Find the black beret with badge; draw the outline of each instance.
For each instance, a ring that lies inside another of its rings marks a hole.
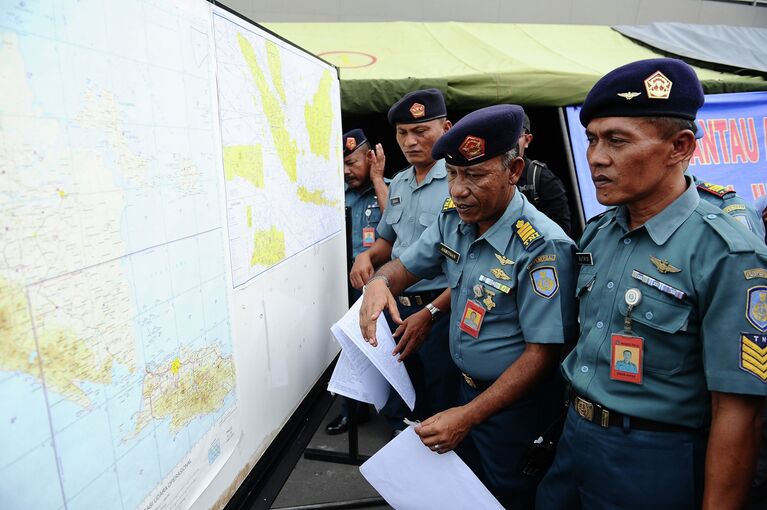
[[[390,125],[419,123],[445,117],[447,115],[444,97],[441,91],[437,89],[426,89],[411,92],[405,95],[390,108],[387,117]]]
[[[524,111],[520,106],[505,104],[491,106],[477,110],[465,116],[453,126],[450,130],[437,140],[432,149],[432,156],[435,160],[444,159],[447,164],[458,166],[468,166],[483,162],[507,152],[518,145],[518,140],[522,132],[523,126]]]
[[[343,134],[343,156],[344,158],[350,155],[367,141],[365,133],[360,129],[354,129]]]
[[[586,97],[580,113],[581,124],[586,127],[593,118],[616,117],[675,117],[694,121],[698,110],[704,104],[704,93],[699,80],[693,69],[682,60],[667,58],[657,58],[633,62],[617,68],[598,80]]]

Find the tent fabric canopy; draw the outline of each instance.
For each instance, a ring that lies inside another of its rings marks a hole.
[[[665,52],[702,62],[722,65],[733,68],[767,73],[767,28],[739,27],[720,25],[696,25],[668,22],[636,26],[619,25],[614,27],[615,30],[628,37]]]
[[[387,22],[383,23],[272,23],[264,25],[277,34],[340,67],[343,110],[347,113],[356,114],[386,111],[401,95],[418,88],[436,87],[445,92],[449,108],[472,109],[498,103],[518,103],[531,106],[561,106],[581,103],[594,83],[609,70],[631,61],[662,56],[605,26],[524,24]],[[707,93],[767,90],[767,80],[760,76],[744,76],[695,67]]]

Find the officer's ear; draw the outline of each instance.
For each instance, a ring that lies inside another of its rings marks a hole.
[[[450,130],[452,126],[452,124],[450,120],[445,119],[445,120],[443,123],[443,134]]]
[[[697,147],[695,136],[692,131],[688,129],[684,129],[679,131],[673,135],[669,141],[673,145],[669,157],[669,162],[671,166],[679,164],[691,159]]]
[[[508,166],[509,176],[509,183],[512,185],[516,185],[516,184],[520,178],[525,166],[524,160],[521,156],[517,156],[510,162]]]

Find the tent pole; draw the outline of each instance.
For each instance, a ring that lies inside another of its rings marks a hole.
[[[564,111],[562,107],[557,108],[563,139],[563,144],[565,148],[570,176],[573,187],[571,190],[573,201],[577,208],[577,217],[581,234],[585,228],[585,216],[581,200],[581,193],[575,167],[569,136],[569,132],[565,118]]]

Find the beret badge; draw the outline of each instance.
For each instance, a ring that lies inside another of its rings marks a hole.
[[[467,135],[463,142],[461,144],[458,149],[461,154],[469,161],[482,157],[485,153],[485,140],[481,138],[471,135]]]
[[[658,70],[644,80],[645,88],[649,99],[662,99],[664,100],[669,99],[671,88],[673,84],[663,73]]]
[[[417,102],[414,102],[410,108],[409,111],[413,118],[419,118],[424,117],[426,113],[424,105]]]
[[[347,150],[352,151],[356,148],[357,144],[357,143],[354,137],[347,137],[345,142],[345,146]]]

